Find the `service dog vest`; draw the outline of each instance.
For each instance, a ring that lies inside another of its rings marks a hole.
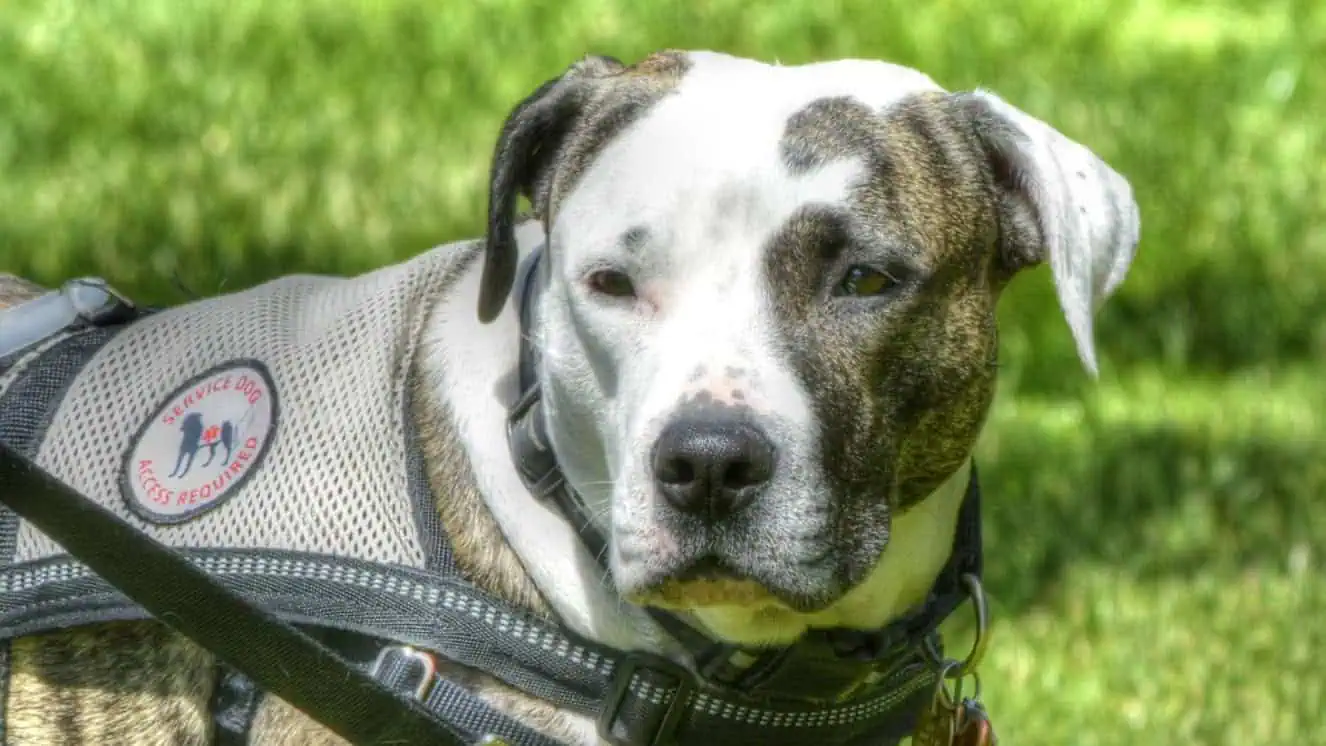
[[[0,375],[0,438],[20,446],[37,464],[166,545],[194,550],[221,550],[206,565],[217,573],[240,573],[283,556],[283,575],[293,580],[332,572],[299,564],[354,560],[423,570],[437,566],[438,531],[408,413],[410,369],[429,310],[453,276],[464,251],[443,247],[401,264],[353,278],[289,276],[237,293],[159,311],[120,329],[94,329],[60,342],[51,359],[30,367],[22,360]],[[6,512],[0,520],[0,634],[38,631],[62,601],[50,593],[80,573],[57,544]]]

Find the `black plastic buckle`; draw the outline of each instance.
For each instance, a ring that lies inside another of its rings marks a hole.
[[[664,746],[674,743],[673,737],[686,713],[686,705],[697,689],[693,675],[684,667],[662,657],[635,652],[625,655],[616,663],[610,691],[597,720],[597,728],[599,737],[616,746],[637,746],[636,742],[614,736],[613,728],[631,691],[631,684],[637,672],[649,672],[664,675],[676,680],[677,686],[668,700],[665,714],[652,736],[647,742],[647,746]]]
[[[65,283],[59,291],[67,298],[78,319],[91,326],[97,326],[115,323],[132,314],[135,309],[133,302],[117,291],[103,279],[98,277],[85,277],[71,280]]]
[[[521,395],[507,415],[507,436],[517,473],[528,490],[539,500],[547,501],[564,485],[564,478],[559,470],[551,450],[551,445],[543,440],[536,423],[532,419],[534,407],[542,400],[539,386],[532,386]]]

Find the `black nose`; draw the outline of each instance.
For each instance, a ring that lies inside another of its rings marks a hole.
[[[714,520],[719,520],[741,509],[759,494],[773,475],[776,457],[774,446],[760,430],[748,423],[729,419],[701,418],[679,418],[666,426],[655,445],[653,464],[655,480],[659,489],[669,502],[681,511]]]

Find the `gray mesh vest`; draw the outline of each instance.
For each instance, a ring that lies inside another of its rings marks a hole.
[[[188,551],[203,567],[291,618],[341,618],[350,627],[364,622],[364,607],[383,611],[426,592],[431,577],[453,570],[428,492],[407,409],[409,371],[430,309],[474,245],[451,245],[355,278],[289,276],[244,291],[161,310],[127,326],[63,335],[0,373],[0,436],[53,474],[167,545]],[[140,616],[128,602],[63,552],[59,545],[0,507],[0,640],[93,621]]]

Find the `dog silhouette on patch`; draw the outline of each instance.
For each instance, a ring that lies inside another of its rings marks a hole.
[[[227,465],[232,455],[234,438],[234,427],[230,421],[225,420],[220,423],[205,427],[202,415],[196,412],[191,412],[184,417],[180,424],[181,438],[176,464],[169,477],[182,478],[190,471],[197,452],[203,448],[209,448],[209,453],[203,467],[209,466],[215,458],[218,446],[224,448],[225,454],[221,463]]]

